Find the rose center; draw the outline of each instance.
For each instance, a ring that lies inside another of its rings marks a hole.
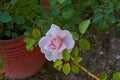
[[[61,38],[58,36],[54,37],[50,42],[50,45],[49,46],[53,49],[59,49],[62,44]]]

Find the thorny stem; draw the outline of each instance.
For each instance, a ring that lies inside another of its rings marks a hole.
[[[85,72],[93,78],[97,80],[101,80],[100,79],[88,70],[81,65],[77,63],[74,64],[76,65]],[[73,58],[72,56],[71,58]]]

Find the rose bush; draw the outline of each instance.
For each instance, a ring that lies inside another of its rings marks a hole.
[[[46,34],[46,36],[42,37],[40,41],[39,42],[39,46],[41,47],[41,51],[45,54],[46,59],[50,61],[55,61],[57,59],[61,59],[59,60],[63,59],[63,58],[62,54],[63,50],[67,49],[69,53],[74,46],[75,42],[76,41],[74,41],[71,33],[67,30],[61,30],[57,25],[53,24],[52,24],[50,29]]]

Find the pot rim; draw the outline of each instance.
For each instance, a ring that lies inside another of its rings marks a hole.
[[[21,36],[20,36],[16,38],[5,40],[0,40],[0,43],[13,42],[17,40],[18,41],[24,38],[26,36],[23,35]]]

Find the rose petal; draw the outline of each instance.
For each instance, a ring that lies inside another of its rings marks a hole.
[[[71,33],[69,31],[65,30],[66,34],[66,36],[63,41],[67,46],[67,48],[68,50],[73,48],[75,43],[75,42],[72,37]]]
[[[66,44],[63,43],[61,47],[57,50],[52,51],[51,55],[52,53],[52,55],[56,55],[60,53],[65,49],[67,48]]]
[[[57,25],[53,24],[52,24],[50,30],[45,34],[48,36],[55,36],[59,29],[60,31],[60,29]]]
[[[49,44],[47,44],[47,46],[46,44],[44,48],[46,49],[46,50],[51,52],[55,50],[53,49],[49,46]]]
[[[58,52],[60,53],[61,52],[68,47],[67,46],[64,42],[61,47],[60,47]]]
[[[59,30],[57,33],[58,36],[62,39],[66,36],[66,32],[62,30]]]
[[[55,61],[56,59],[60,59],[60,61],[63,57],[62,58],[62,53],[60,53],[56,55],[49,54],[45,54],[45,58],[49,61]]]
[[[41,52],[44,54],[50,54],[52,52],[45,50],[47,49],[41,48]]]
[[[39,47],[41,47],[45,46],[45,45],[50,39],[50,37],[48,36],[44,36],[46,37],[42,37],[39,42]]]
[[[45,58],[49,61],[52,61],[53,59],[51,55],[52,54],[45,54]]]
[[[63,59],[62,53],[60,53],[56,55],[52,55],[52,60],[55,62],[56,59],[61,59],[59,60]]]
[[[45,36],[47,37],[42,37],[40,41],[39,42],[39,47],[41,48],[41,52],[45,54],[50,54],[50,52],[44,49],[44,46],[49,42],[47,41],[51,38],[49,37]]]

